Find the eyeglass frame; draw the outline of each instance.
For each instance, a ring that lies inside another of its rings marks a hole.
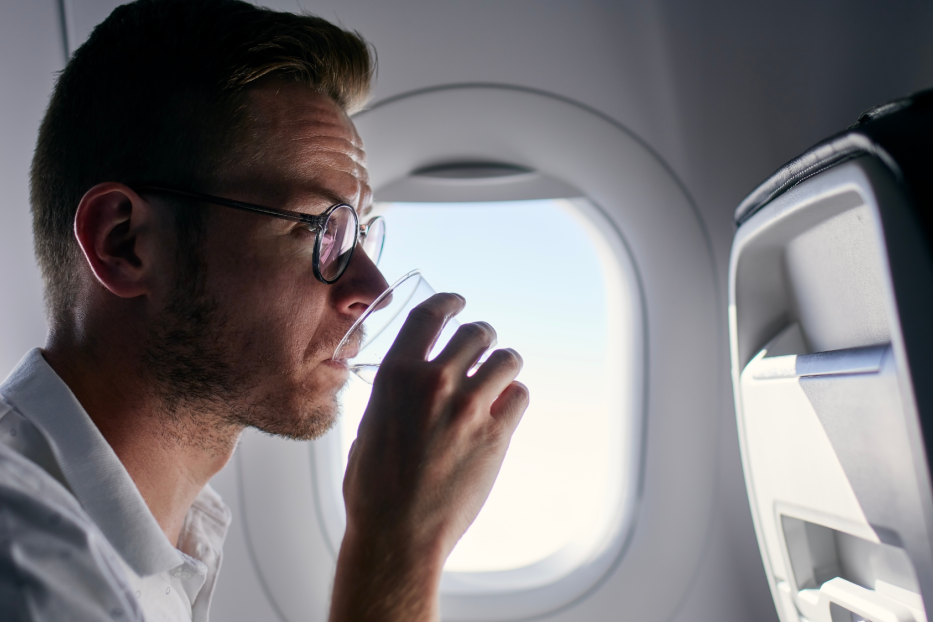
[[[336,282],[346,270],[361,239],[367,236],[370,228],[376,221],[383,220],[382,216],[375,216],[361,225],[356,209],[345,203],[334,204],[320,214],[309,214],[232,200],[196,192],[181,190],[158,185],[147,184],[131,186],[135,192],[153,192],[167,194],[200,201],[207,203],[260,214],[304,224],[316,234],[312,262],[312,267],[315,277],[320,281],[328,285]],[[351,209],[356,226],[357,233],[349,257],[340,272],[331,280],[325,279],[320,269],[320,248],[325,224],[333,212],[344,207]],[[383,249],[379,248],[379,257]]]

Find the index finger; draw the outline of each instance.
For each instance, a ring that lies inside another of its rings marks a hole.
[[[457,294],[447,293],[440,293],[432,296],[412,309],[384,360],[388,361],[397,358],[416,358],[425,359],[433,347],[438,336],[449,319],[459,313],[465,307],[465,299]]]

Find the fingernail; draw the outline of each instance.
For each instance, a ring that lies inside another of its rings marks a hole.
[[[466,302],[465,298],[461,295],[460,294],[451,292],[452,294],[453,295],[457,297],[462,301],[465,303]]]

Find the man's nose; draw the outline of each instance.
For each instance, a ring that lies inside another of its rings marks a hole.
[[[388,288],[388,284],[383,275],[362,248],[358,246],[355,250],[352,258],[343,275],[330,288],[330,294],[332,301],[338,312],[357,318]]]

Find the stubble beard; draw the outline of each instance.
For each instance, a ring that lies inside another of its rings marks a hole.
[[[149,379],[159,407],[156,414],[161,420],[164,436],[172,442],[210,451],[226,451],[244,427],[252,427],[269,434],[299,440],[311,440],[321,436],[334,426],[339,415],[338,387],[328,395],[321,395],[319,391],[300,391],[301,387],[290,387],[281,391],[263,391],[262,377],[269,377],[269,371],[257,369],[257,362],[243,361],[243,353],[250,351],[255,338],[249,331],[235,329],[228,312],[218,299],[207,290],[205,270],[198,268],[192,278],[180,278],[168,304],[151,325],[144,352],[142,373]],[[325,345],[313,349],[325,350]],[[282,394],[290,391],[298,394]]]

